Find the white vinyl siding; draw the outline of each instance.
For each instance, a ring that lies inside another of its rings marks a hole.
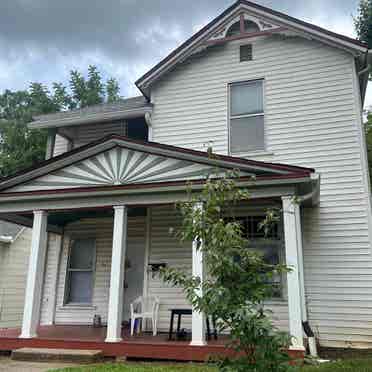
[[[31,242],[31,229],[27,228],[20,232],[16,240],[10,244],[1,244],[0,249],[0,328],[20,327],[22,322],[24,305],[26,281],[27,279],[28,264]]]
[[[89,143],[93,141],[96,141],[110,134],[127,135],[127,126],[125,120],[117,122],[106,122],[94,124],[76,126],[73,130],[74,134],[73,141],[73,148],[79,147]]]
[[[364,154],[361,140],[360,111],[353,57],[345,52],[311,40],[274,36],[252,40],[255,58],[248,63],[239,63],[239,42],[232,42],[222,46],[212,47],[182,63],[160,81],[152,90],[153,116],[153,141],[204,151],[211,142],[216,153],[228,154],[228,87],[229,83],[258,79],[265,79],[265,154],[244,154],[251,159],[278,162],[314,168],[321,175],[320,205],[312,209],[306,207],[303,221],[305,278],[306,294],[310,323],[323,346],[372,346],[372,317],[371,313],[372,271],[369,196],[366,178],[367,170],[362,158]]]
[[[53,154],[53,156],[57,156],[62,154],[63,153],[68,151],[68,140],[60,135],[57,134],[56,136],[54,149]]]
[[[51,234],[49,238],[45,279],[43,291],[41,318],[41,324],[50,324],[50,302],[53,298],[53,275],[56,275],[56,268],[59,267],[55,322],[59,324],[92,324],[94,314],[99,314],[102,318],[103,323],[107,323],[107,315],[111,259],[112,243],[112,228],[113,220],[109,218],[87,219],[67,225],[65,233],[60,265],[57,264],[58,240]],[[171,267],[182,268],[191,272],[192,262],[191,244],[187,243],[182,244],[170,234],[170,226],[177,230],[180,226],[181,221],[180,216],[176,213],[174,205],[150,207],[149,252],[148,263],[164,263]],[[74,235],[83,238],[96,238],[96,269],[94,282],[92,306],[63,306],[63,300],[65,291],[66,273],[70,240]],[[182,290],[163,283],[158,274],[147,271],[146,275],[148,279],[145,285],[145,289],[149,295],[157,296],[160,300],[159,321],[158,327],[160,331],[165,332],[169,330],[170,315],[169,308],[191,308]],[[146,217],[129,217],[128,224],[128,250],[127,255],[144,248],[146,241]],[[284,281],[283,299],[275,299],[267,303],[267,308],[273,310],[273,321],[283,330],[288,326],[288,313],[286,297],[286,286]],[[257,215],[258,210],[262,213],[263,209],[240,206],[236,211],[237,215]],[[182,327],[191,329],[191,317],[184,317]],[[124,291],[124,307],[126,298]]]
[[[72,148],[76,148],[87,144],[91,142],[96,141],[106,136],[111,134],[115,134],[125,136],[127,135],[127,125],[125,121],[108,122],[104,122],[100,123],[66,127],[65,129],[72,140],[73,144]],[[68,140],[57,133],[53,155],[56,156],[68,151]]]
[[[55,321],[56,324],[92,324],[94,315],[97,314],[101,316],[103,323],[107,323],[107,317],[110,275],[112,244],[113,222],[113,218],[91,218],[72,223],[66,226],[64,237],[60,263],[58,265],[56,261],[59,257],[56,253],[58,246],[51,240],[48,245],[46,271],[48,274],[44,283],[43,302],[41,321],[42,324],[47,324],[50,316],[47,310],[47,305],[52,297],[51,283],[58,267],[58,276],[57,295]],[[70,242],[72,237],[85,238],[94,238],[96,245],[96,256],[94,280],[93,297],[91,306],[74,306],[64,305],[64,299],[66,279],[66,272]],[[128,222],[128,250],[134,250],[145,245],[145,217],[129,217]]]
[[[168,206],[154,207],[151,208],[151,226],[149,263],[166,263],[168,266],[185,270],[191,272],[192,262],[192,251],[190,242],[181,244],[177,239],[170,234],[170,226],[176,230],[180,227],[181,220],[173,205]],[[160,300],[159,319],[159,329],[166,332],[169,328],[170,316],[170,308],[191,308],[181,288],[175,288],[169,285],[165,284],[157,274],[153,275],[150,271],[148,275],[148,291],[149,295],[157,296]],[[267,302],[267,309],[274,311],[272,316],[275,324],[282,329],[288,328],[288,308],[286,300],[275,299]],[[257,209],[241,206],[236,209],[236,214],[243,216],[257,213]],[[183,317],[182,324],[183,328],[191,329],[191,317]],[[286,290],[284,289],[283,297],[286,298]],[[262,212],[262,208],[258,211]]]

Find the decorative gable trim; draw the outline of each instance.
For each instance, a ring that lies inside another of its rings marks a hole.
[[[238,169],[243,176],[294,178],[308,176],[313,173],[314,169],[278,164],[273,164],[214,154],[211,158],[207,153],[151,142],[142,142],[115,135],[111,135],[102,139],[43,162],[38,166],[29,169],[3,180],[0,184],[0,192],[11,190],[17,192],[26,187],[29,191],[46,188],[67,188],[96,186],[119,186],[139,183],[140,184],[183,181],[199,179],[216,169],[229,170]]]
[[[209,39],[204,42],[210,45],[213,41],[222,40],[229,40],[227,34],[230,28],[234,25],[239,22],[240,26],[241,35],[249,36],[250,34],[245,33],[244,26],[244,21],[250,21],[257,25],[260,31],[253,33],[255,36],[259,35],[263,33],[267,34],[267,31],[271,31],[280,29],[284,29],[278,25],[264,20],[256,17],[244,12],[242,12],[235,16],[229,21],[223,25],[216,31],[213,33]]]
[[[146,152],[136,151],[118,146],[109,150],[93,156],[61,169],[49,173],[45,175],[8,190],[10,192],[16,192],[67,189],[86,187],[113,186],[118,185],[141,184],[168,182],[174,182],[184,180],[191,181],[201,179],[207,175],[215,172],[215,167],[209,165],[152,154]],[[246,177],[253,176],[253,173],[241,172],[241,177]],[[224,172],[220,170],[222,176]]]
[[[332,46],[346,50],[356,55],[367,52],[368,48],[365,44],[354,39],[333,32],[303,21],[298,19],[262,6],[245,0],[239,0],[204,27],[166,57],[136,81],[136,85],[145,96],[149,99],[150,86],[157,80],[177,64],[183,61],[191,55],[198,52],[210,44],[223,38],[229,23],[234,21],[242,14],[246,17],[251,17],[259,20],[261,27],[261,32],[267,35],[272,32],[284,32],[289,35],[296,34],[308,38],[312,38]],[[260,33],[254,36],[262,36]]]

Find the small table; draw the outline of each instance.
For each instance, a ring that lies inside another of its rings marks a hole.
[[[181,319],[182,315],[192,315],[192,310],[190,309],[169,309],[171,312],[169,335],[168,339],[171,341],[173,338],[174,318],[175,315],[178,315],[177,330],[177,334],[179,334],[181,327]],[[210,318],[206,317],[207,337],[208,340],[210,340],[211,336],[209,319]],[[214,331],[214,338],[217,339],[217,335],[214,322],[213,321]]]

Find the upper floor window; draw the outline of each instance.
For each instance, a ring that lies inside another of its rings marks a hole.
[[[264,118],[263,95],[263,80],[257,80],[253,81],[230,84],[230,115],[229,119],[230,131],[230,152],[234,154],[238,153],[264,150],[265,146],[264,139]]]
[[[92,304],[93,288],[93,280],[95,256],[95,239],[77,239],[72,242],[69,255],[66,280],[66,293],[65,302],[68,304]]]
[[[259,26],[254,22],[250,20],[244,20],[244,33],[250,33],[259,32],[260,30]],[[240,23],[240,21],[238,21],[232,25],[228,30],[226,34],[226,38],[227,37],[235,36],[241,34]]]

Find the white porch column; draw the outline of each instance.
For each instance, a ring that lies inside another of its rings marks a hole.
[[[206,345],[205,328],[206,321],[205,314],[197,311],[193,308],[192,317],[192,336],[191,345],[197,346],[201,346]],[[198,244],[195,239],[192,244],[192,272],[193,276],[197,276],[203,281],[204,274],[203,254],[201,250],[197,249]],[[195,204],[195,208],[200,209],[204,207],[201,203],[196,205]],[[202,291],[200,288],[200,295],[202,295]]]
[[[301,222],[297,220],[300,218],[299,205],[293,201],[291,196],[282,197],[284,226],[285,244],[286,265],[290,267],[291,271],[287,275],[288,297],[289,325],[289,331],[292,338],[292,348],[304,350],[302,323],[302,315],[301,282],[299,270],[301,266],[299,260],[302,255],[302,253],[297,252],[303,247],[299,243],[301,240]]]
[[[34,211],[34,215],[29,263],[25,296],[24,312],[23,317],[22,330],[20,338],[32,338],[37,336],[37,327],[39,323],[40,316],[40,312],[42,284],[44,272],[46,250],[47,244],[47,212],[43,211]]]
[[[107,334],[105,342],[121,342],[121,327],[123,307],[124,276],[126,251],[127,245],[127,206],[114,206],[114,220],[113,239],[112,252],[111,269],[110,284],[107,329]]]

